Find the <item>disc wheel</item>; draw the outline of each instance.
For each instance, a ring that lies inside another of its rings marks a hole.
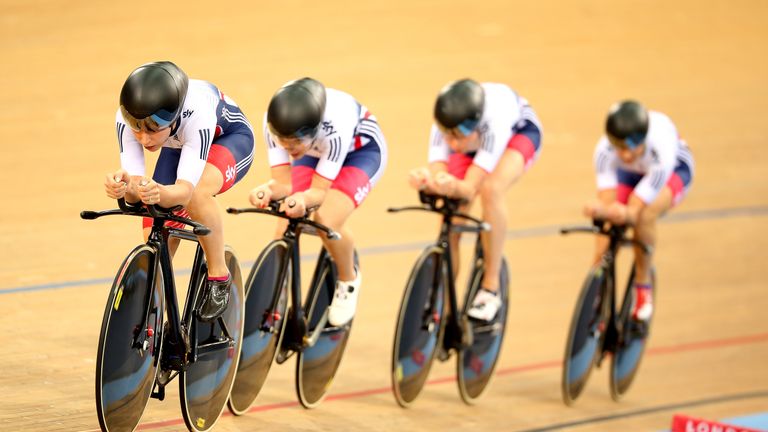
[[[436,247],[429,247],[423,251],[417,260],[407,281],[397,320],[393,349],[391,375],[393,393],[398,404],[406,408],[415,400],[422,390],[430,371],[432,363],[440,347],[445,326],[446,302],[446,277],[442,259],[442,250]]]
[[[163,314],[163,300],[162,278],[158,268],[154,282],[148,279],[149,268],[154,265],[156,253],[154,249],[143,244],[133,250],[120,267],[109,294],[102,322],[96,361],[96,400],[98,420],[103,431],[132,431],[138,424],[152,392],[161,346]]]

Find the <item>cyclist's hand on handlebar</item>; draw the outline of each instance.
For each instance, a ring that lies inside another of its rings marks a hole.
[[[583,211],[583,215],[588,218],[593,219],[600,219],[600,217],[603,213],[603,207],[601,203],[597,202],[590,202],[584,205]]]
[[[456,191],[458,180],[457,178],[447,172],[441,171],[436,174],[433,182],[431,182],[430,187],[432,189],[438,194],[446,196],[453,196]]]
[[[609,221],[616,225],[625,225],[627,222],[627,216],[628,214],[626,205],[618,202],[612,202],[606,210],[606,216]]]
[[[624,225],[627,221],[627,206],[616,201],[606,206],[599,202],[589,203],[585,205],[583,212],[585,216],[592,219],[605,220],[615,225]]]
[[[272,193],[271,189],[267,183],[266,183],[251,190],[249,196],[249,200],[251,204],[255,207],[260,208],[266,208],[269,204],[272,197]]]
[[[160,203],[160,194],[161,190],[159,184],[150,178],[143,177],[136,189],[139,197],[142,202],[149,205],[154,205]]]
[[[409,172],[409,178],[408,180],[411,187],[418,190],[422,190],[426,189],[431,179],[431,175],[429,169],[424,167],[414,169]]]
[[[124,197],[128,189],[128,185],[130,184],[130,176],[125,170],[121,169],[106,175],[105,184],[105,191],[108,197],[112,199],[119,199]]]
[[[279,210],[285,213],[287,217],[296,218],[303,217],[306,213],[306,204],[303,192],[298,192],[287,197],[281,204]]]

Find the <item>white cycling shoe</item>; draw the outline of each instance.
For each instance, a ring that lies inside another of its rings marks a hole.
[[[328,321],[330,325],[337,327],[341,326],[347,323],[355,316],[357,301],[361,283],[361,272],[356,267],[356,278],[352,281],[337,281],[334,297],[329,308],[329,312]]]
[[[477,320],[489,322],[495,318],[501,306],[501,299],[498,293],[481,288],[476,294],[467,313],[469,317]]]

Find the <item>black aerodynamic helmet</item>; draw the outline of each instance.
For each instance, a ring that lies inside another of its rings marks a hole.
[[[326,93],[324,85],[315,79],[306,77],[285,83],[272,97],[267,110],[267,122],[269,130],[278,137],[285,138],[314,138],[324,115],[326,103]]]
[[[649,125],[649,119],[647,110],[639,103],[633,100],[624,100],[613,105],[609,111],[606,121],[605,131],[608,136],[616,140],[623,141],[628,148],[635,148],[644,141],[648,131]]]
[[[470,134],[475,128],[483,115],[484,103],[484,90],[478,82],[470,79],[462,79],[450,83],[442,88],[436,100],[434,110],[434,117],[439,128],[445,132],[459,132],[465,136]]]
[[[186,74],[177,66],[173,63],[168,61],[159,61],[145,64],[134,70],[125,81],[120,94],[120,108],[125,121],[133,130],[143,130],[155,131],[172,125],[175,120],[179,118],[187,92],[189,80]]]

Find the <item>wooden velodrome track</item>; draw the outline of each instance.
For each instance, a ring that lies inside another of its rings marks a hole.
[[[350,221],[362,258],[364,283],[358,316],[346,356],[327,400],[315,411],[298,408],[293,391],[293,363],[274,367],[253,411],[244,417],[223,416],[215,430],[499,430],[564,429],[587,431],[618,430],[663,430],[677,411],[714,420],[768,412],[768,286],[765,276],[768,211],[768,153],[764,149],[768,96],[768,3],[759,0],[522,2],[495,1],[278,2],[227,2],[214,9],[197,2],[124,2],[0,0],[0,178],[2,185],[0,223],[0,430],[68,431],[98,429],[94,400],[94,362],[103,307],[114,272],[126,253],[141,239],[136,221],[120,218],[82,222],[79,210],[112,208],[101,187],[105,173],[120,166],[113,124],[120,85],[134,67],[150,60],[171,59],[191,75],[213,81],[238,102],[259,132],[268,97],[286,80],[308,75],[353,94],[376,114],[389,143],[390,163],[381,183]],[[406,171],[424,162],[434,96],[445,82],[465,76],[508,83],[530,100],[544,124],[543,154],[531,171],[509,193],[510,233],[505,252],[512,267],[511,316],[497,376],[485,397],[472,408],[461,403],[453,381],[455,360],[434,367],[429,384],[412,409],[399,409],[389,391],[389,361],[395,319],[405,279],[421,247],[436,235],[436,219],[427,215],[388,215],[387,206],[413,204],[417,199],[406,183]],[[649,351],[634,387],[620,404],[609,400],[606,369],[594,373],[584,396],[570,409],[560,401],[560,363],[570,314],[591,256],[592,239],[584,237],[561,238],[557,226],[581,222],[580,206],[594,196],[591,157],[608,105],[623,97],[636,97],[671,116],[694,151],[697,167],[693,188],[686,201],[660,224],[658,309]],[[267,218],[226,216],[226,235],[247,268],[273,234],[273,222]],[[171,385],[168,399],[149,403],[140,430],[182,430],[177,387]],[[256,159],[246,179],[219,199],[223,206],[244,206],[249,188],[268,177],[262,136],[258,132]],[[183,249],[175,262],[180,270],[188,269],[191,255]],[[318,245],[309,241],[304,253],[312,254]]]

